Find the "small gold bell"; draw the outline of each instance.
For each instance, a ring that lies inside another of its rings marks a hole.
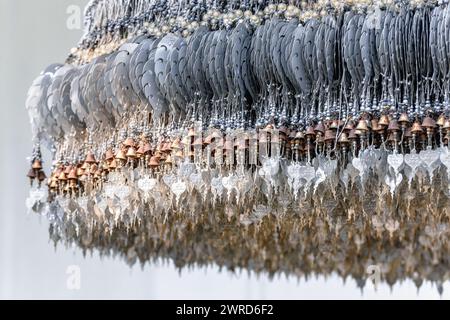
[[[308,136],[310,137],[314,137],[316,133],[315,132],[313,127],[309,126],[310,127],[307,127],[305,134],[308,138]]]
[[[361,121],[360,119],[356,128],[356,130],[358,130],[364,132],[368,131],[367,122],[366,120],[361,119]]]
[[[436,124],[435,125],[435,121],[430,117],[429,116],[425,117],[422,123],[422,127],[427,128],[434,128]]]
[[[42,162],[40,160],[36,159],[36,161],[35,159],[32,165],[32,169],[39,170],[43,169],[42,168]]]
[[[354,122],[351,120],[349,120],[346,125],[345,124],[344,130],[349,131],[353,130],[354,128]]]
[[[323,122],[319,122],[314,128],[314,132],[317,134],[320,133],[320,134],[324,134],[325,130],[325,126],[324,126]]]
[[[439,125],[437,126],[442,127],[444,125],[445,121],[446,121],[445,116],[444,114],[441,114],[438,119],[436,123],[436,125]]]
[[[64,171],[62,171],[58,177],[58,180],[61,181],[66,181],[67,179],[67,177]]]
[[[108,149],[105,154],[105,158],[107,161],[111,161],[114,157],[113,151],[110,149]]]
[[[349,143],[350,142],[348,138],[347,133],[343,132],[340,137],[338,142],[343,145],[345,145]]]
[[[388,126],[390,122],[389,116],[385,114],[381,116],[379,122],[377,123],[381,126]]]
[[[400,129],[396,120],[391,120],[388,127],[388,132],[395,132],[400,130]]]
[[[127,158],[123,150],[121,149],[119,149],[118,152],[117,152],[115,157],[116,159],[124,161],[128,159]]]
[[[67,180],[78,180],[77,171],[74,167],[72,170],[71,168],[71,170],[67,178],[69,179]]]
[[[133,139],[129,137],[123,142],[123,145],[126,147],[134,147],[135,145],[135,143]]]
[[[329,129],[330,130],[326,130],[325,133],[324,140],[325,142],[329,142],[333,141],[336,137],[336,135],[334,131]]]
[[[155,156],[153,156],[150,160],[149,165],[150,167],[155,168],[159,166],[159,161],[157,157]]]
[[[85,163],[90,164],[95,164],[97,162],[93,153],[91,152],[89,152],[85,160]]]
[[[414,122],[412,127],[411,130],[412,133],[422,133],[423,131],[423,130],[419,122],[415,121],[417,122]]]
[[[398,122],[402,125],[406,125],[410,122],[409,119],[408,115],[406,113],[402,113],[399,118]]]
[[[126,155],[127,158],[133,159],[137,158],[137,156],[135,148],[131,146],[132,147],[129,147],[127,152]]]

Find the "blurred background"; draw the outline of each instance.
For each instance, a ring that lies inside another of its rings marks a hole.
[[[34,78],[49,64],[64,61],[71,47],[76,45],[82,34],[82,29],[72,30],[67,27],[67,21],[78,7],[82,13],[86,0],[0,0],[0,179],[0,299],[7,299],[389,299],[393,298],[408,299],[429,299],[450,298],[450,284],[445,282],[442,297],[436,287],[426,282],[418,291],[411,280],[392,287],[382,284],[376,291],[372,283],[368,282],[363,292],[358,288],[355,281],[349,279],[345,282],[336,276],[326,278],[322,277],[303,279],[280,277],[273,279],[263,276],[250,275],[245,271],[234,274],[214,268],[177,271],[171,264],[147,265],[143,269],[137,265],[131,268],[120,259],[101,259],[96,255],[84,257],[79,249],[73,248],[54,247],[48,240],[48,223],[36,214],[28,214],[24,204],[30,187],[25,176],[29,168],[26,157],[30,155],[32,148],[28,116],[25,107],[26,94]],[[73,282],[73,275],[79,275],[79,282]]]

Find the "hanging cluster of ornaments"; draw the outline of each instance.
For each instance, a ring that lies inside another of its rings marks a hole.
[[[325,274],[336,271],[362,279],[364,264],[381,263],[387,280],[394,282],[403,277],[443,281],[449,274],[428,267],[450,266],[446,252],[449,228],[450,180],[450,9],[446,1],[422,0],[271,1],[171,0],[94,0],[86,7],[85,35],[64,64],[50,65],[33,83],[26,100],[36,145],[28,175],[33,186],[26,206],[50,217],[54,241],[74,242],[85,248],[126,255],[130,261],[169,257],[181,264],[216,262],[231,268],[241,266],[258,271],[284,271],[301,275],[317,271]],[[53,163],[48,179],[42,170],[41,144],[53,150]],[[360,256],[360,266],[345,260],[345,253]],[[400,255],[404,258],[400,264],[395,264]],[[394,250],[401,244],[403,251]]]

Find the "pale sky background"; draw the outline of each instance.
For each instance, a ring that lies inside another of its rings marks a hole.
[[[392,290],[386,285],[381,285],[376,292],[369,283],[362,294],[353,280],[348,279],[346,283],[336,276],[326,279],[322,277],[299,281],[293,277],[287,279],[283,277],[270,280],[266,277],[248,276],[246,271],[236,275],[213,268],[197,270],[183,270],[180,274],[172,265],[146,266],[143,271],[139,266],[131,268],[119,259],[101,259],[96,255],[84,258],[79,249],[59,247],[56,251],[48,239],[48,226],[45,220],[35,215],[26,215],[25,202],[28,191],[28,182],[25,176],[28,170],[26,158],[31,152],[30,129],[24,104],[28,88],[36,76],[49,64],[63,61],[69,51],[78,41],[82,30],[68,30],[66,23],[68,5],[84,5],[87,0],[0,0],[0,151],[0,298],[5,299],[271,299],[389,299],[429,299],[450,298],[450,284],[445,283],[443,297],[439,296],[437,289],[427,282],[418,292],[411,280],[397,285]],[[67,289],[67,268],[72,265],[80,266],[81,275],[81,289],[76,291]]]

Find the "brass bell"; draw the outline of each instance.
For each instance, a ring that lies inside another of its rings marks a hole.
[[[406,113],[402,113],[399,118],[398,122],[402,125],[406,125],[410,122],[409,119],[408,115]]]
[[[123,142],[123,144],[124,146],[129,147],[134,147],[135,145],[135,143],[133,139],[129,137]]]
[[[344,130],[348,131],[352,131],[354,128],[354,122],[351,120],[349,120],[346,125],[345,124]]]
[[[325,131],[324,141],[326,142],[330,142],[333,141],[336,137],[336,136],[333,130],[332,130],[329,129]]]
[[[27,175],[28,179],[29,177],[31,181],[32,180],[36,178],[36,173],[34,169],[30,169]]]
[[[360,119],[356,128],[356,130],[358,130],[364,132],[368,131],[367,121],[362,119]]]
[[[422,127],[427,128],[434,128],[436,124],[435,125],[435,121],[430,117],[429,116],[425,117],[422,123]]]
[[[314,128],[314,131],[317,135],[317,133],[324,134],[325,130],[325,126],[324,126],[323,122],[319,122]]]
[[[438,127],[443,127],[444,123],[445,125],[446,118],[445,120],[445,115],[443,114],[441,114],[438,119],[436,123],[436,125],[440,126]]]
[[[448,119],[446,119],[443,125],[443,129],[450,129],[450,120]]]
[[[316,134],[313,127],[309,126],[310,127],[307,127],[305,134],[305,135],[310,137],[314,137]]]
[[[450,131],[448,132],[447,133],[444,138],[444,141],[448,144],[450,140]]]
[[[144,145],[145,144],[141,143],[140,142],[138,150],[136,152],[137,157],[139,158],[145,154],[144,149]]]
[[[135,148],[131,146],[130,148],[129,146],[127,153],[126,152],[126,157],[129,158],[133,159],[137,158],[137,156]]]
[[[113,170],[117,168],[117,163],[116,159],[113,159],[109,164],[108,166],[110,170]]]
[[[117,152],[115,157],[116,159],[124,161],[128,159],[127,158],[123,150],[122,149],[118,149],[118,152]]]
[[[143,153],[146,154],[150,154],[152,150],[151,147],[151,145],[147,142],[145,142],[143,148]]]
[[[59,174],[58,179],[58,180],[62,181],[66,181],[67,179],[66,175],[64,171],[63,171]]]
[[[161,152],[160,151],[156,151],[154,155],[157,160],[158,158],[158,162],[161,158]]]
[[[419,122],[417,122],[417,121],[413,123],[411,130],[412,133],[422,133],[423,131],[423,130]]]
[[[347,133],[343,132],[340,136],[338,141],[339,143],[344,145],[349,143],[350,142],[348,138]]]
[[[42,171],[39,171],[38,176],[38,180],[39,182],[43,182],[46,178],[46,176],[44,172],[45,171],[40,170]]]
[[[89,164],[93,164],[97,162],[93,153],[91,152],[90,151],[86,157],[85,162],[85,163]]]
[[[68,180],[78,180],[77,171],[74,167],[73,170],[72,168],[68,176]]]
[[[51,189],[56,189],[58,186],[58,184],[56,180],[52,180],[49,186]]]
[[[391,120],[389,123],[388,130],[387,128],[388,132],[392,132],[399,131],[400,129],[398,125],[398,122],[395,120]]]
[[[33,160],[32,169],[39,170],[43,169],[42,168],[42,162],[40,160],[36,159],[34,161]]]
[[[357,134],[356,129],[354,129],[350,131],[348,137],[349,140],[353,140],[358,139],[358,138]]]
[[[379,120],[375,118],[371,120],[372,131],[375,131],[376,132],[384,130],[384,128],[383,127],[379,125],[378,121]]]
[[[111,149],[108,149],[105,154],[105,158],[107,161],[111,161],[114,157],[114,155]]]
[[[101,166],[102,170],[107,171],[109,170],[109,167],[108,162],[104,161],[106,162],[103,162]]]
[[[383,116],[382,114],[379,120],[378,123],[380,126],[388,126],[390,122],[389,116],[385,114]]]

